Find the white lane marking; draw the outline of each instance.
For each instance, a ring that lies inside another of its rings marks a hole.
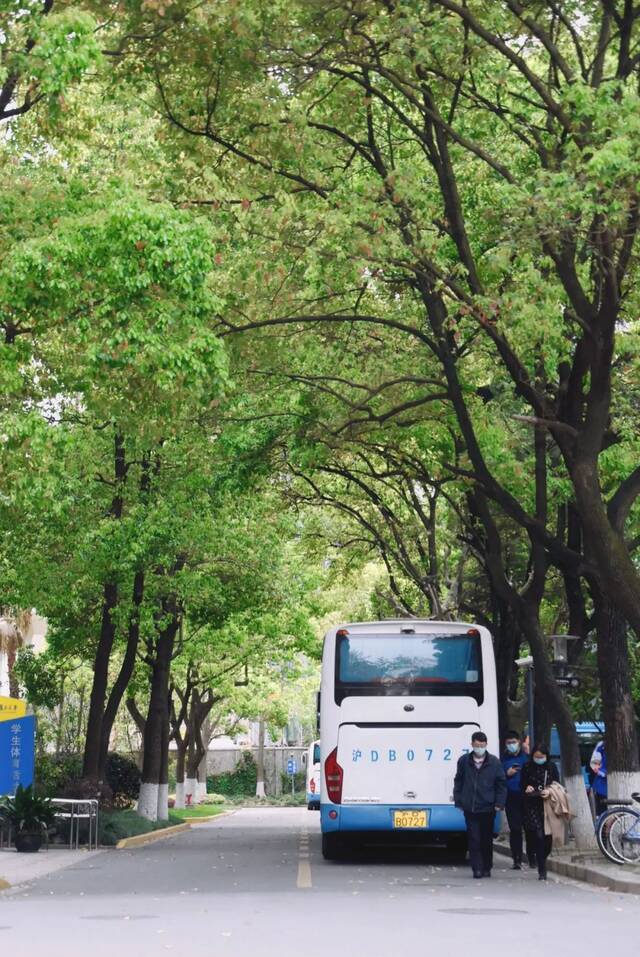
[[[309,833],[305,831],[300,833],[299,841],[298,868],[296,885],[298,889],[310,889],[312,886],[312,880],[309,853]]]

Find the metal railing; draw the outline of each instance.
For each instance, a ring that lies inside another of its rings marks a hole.
[[[78,799],[56,798],[51,800],[51,804],[56,806],[55,818],[69,824],[69,849],[78,849],[82,846],[97,850],[99,845],[99,802],[95,799]],[[12,844],[12,830],[11,825],[0,825],[0,849],[5,847],[9,848]],[[86,837],[80,833],[86,822]],[[45,832],[47,849],[49,843],[47,831]]]

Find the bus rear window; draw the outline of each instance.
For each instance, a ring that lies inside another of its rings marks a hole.
[[[336,702],[349,695],[470,695],[480,702],[482,697],[482,669],[481,640],[479,635],[450,634],[405,634],[377,635],[355,634],[338,636],[336,648]]]

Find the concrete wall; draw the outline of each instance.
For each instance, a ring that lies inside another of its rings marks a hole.
[[[291,755],[296,760],[298,772],[304,770],[303,758],[307,753],[307,747],[265,747],[264,753],[265,771],[265,786],[267,794],[279,796],[282,792],[282,783],[281,774],[286,772],[287,762]],[[238,748],[216,748],[208,750],[207,761],[208,775],[216,775],[232,772],[240,760],[244,750],[250,750],[257,761],[257,748],[244,749]]]

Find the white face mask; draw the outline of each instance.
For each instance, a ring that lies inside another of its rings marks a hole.
[[[487,749],[486,746],[474,746],[473,749],[474,754],[478,757],[483,757],[486,753]]]
[[[520,751],[520,747],[519,743],[515,742],[510,742],[505,745],[509,753],[516,754]]]

